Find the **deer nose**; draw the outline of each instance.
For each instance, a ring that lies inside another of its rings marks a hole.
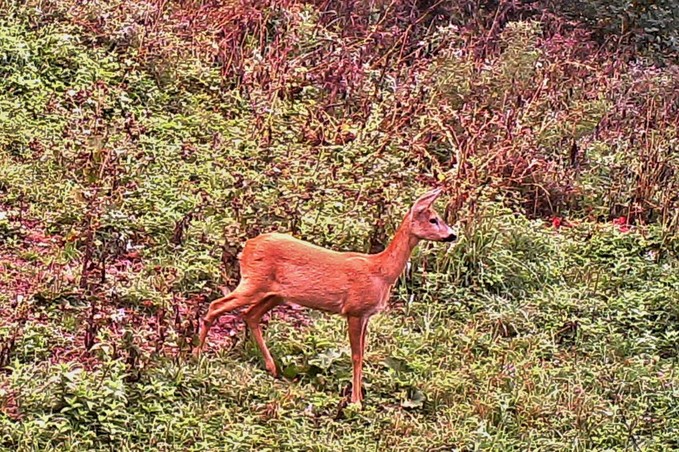
[[[455,233],[451,233],[451,234],[442,240],[445,242],[452,242],[456,240],[457,238],[456,234]]]

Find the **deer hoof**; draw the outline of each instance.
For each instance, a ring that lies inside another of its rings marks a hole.
[[[355,400],[357,401],[352,400],[351,405],[353,405],[356,409],[361,410],[362,410],[363,407],[362,400]]]
[[[278,371],[276,366],[275,363],[270,363],[272,364],[267,364],[266,367],[269,373],[275,378],[276,378],[280,375],[278,375]]]

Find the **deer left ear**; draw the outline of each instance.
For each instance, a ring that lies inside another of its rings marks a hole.
[[[413,211],[417,213],[427,210],[440,195],[442,193],[442,189],[436,189],[426,193],[416,200],[413,206]]]

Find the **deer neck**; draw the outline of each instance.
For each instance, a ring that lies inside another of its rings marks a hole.
[[[387,282],[390,285],[394,284],[403,271],[413,250],[419,242],[419,239],[413,235],[410,227],[411,221],[411,213],[409,212],[396,232],[391,242],[383,252],[373,255],[376,265],[376,270]]]

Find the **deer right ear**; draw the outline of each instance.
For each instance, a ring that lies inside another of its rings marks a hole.
[[[442,189],[436,189],[426,193],[416,200],[414,204],[412,209],[415,213],[419,213],[424,211],[430,208],[434,201],[439,197],[442,192]]]

